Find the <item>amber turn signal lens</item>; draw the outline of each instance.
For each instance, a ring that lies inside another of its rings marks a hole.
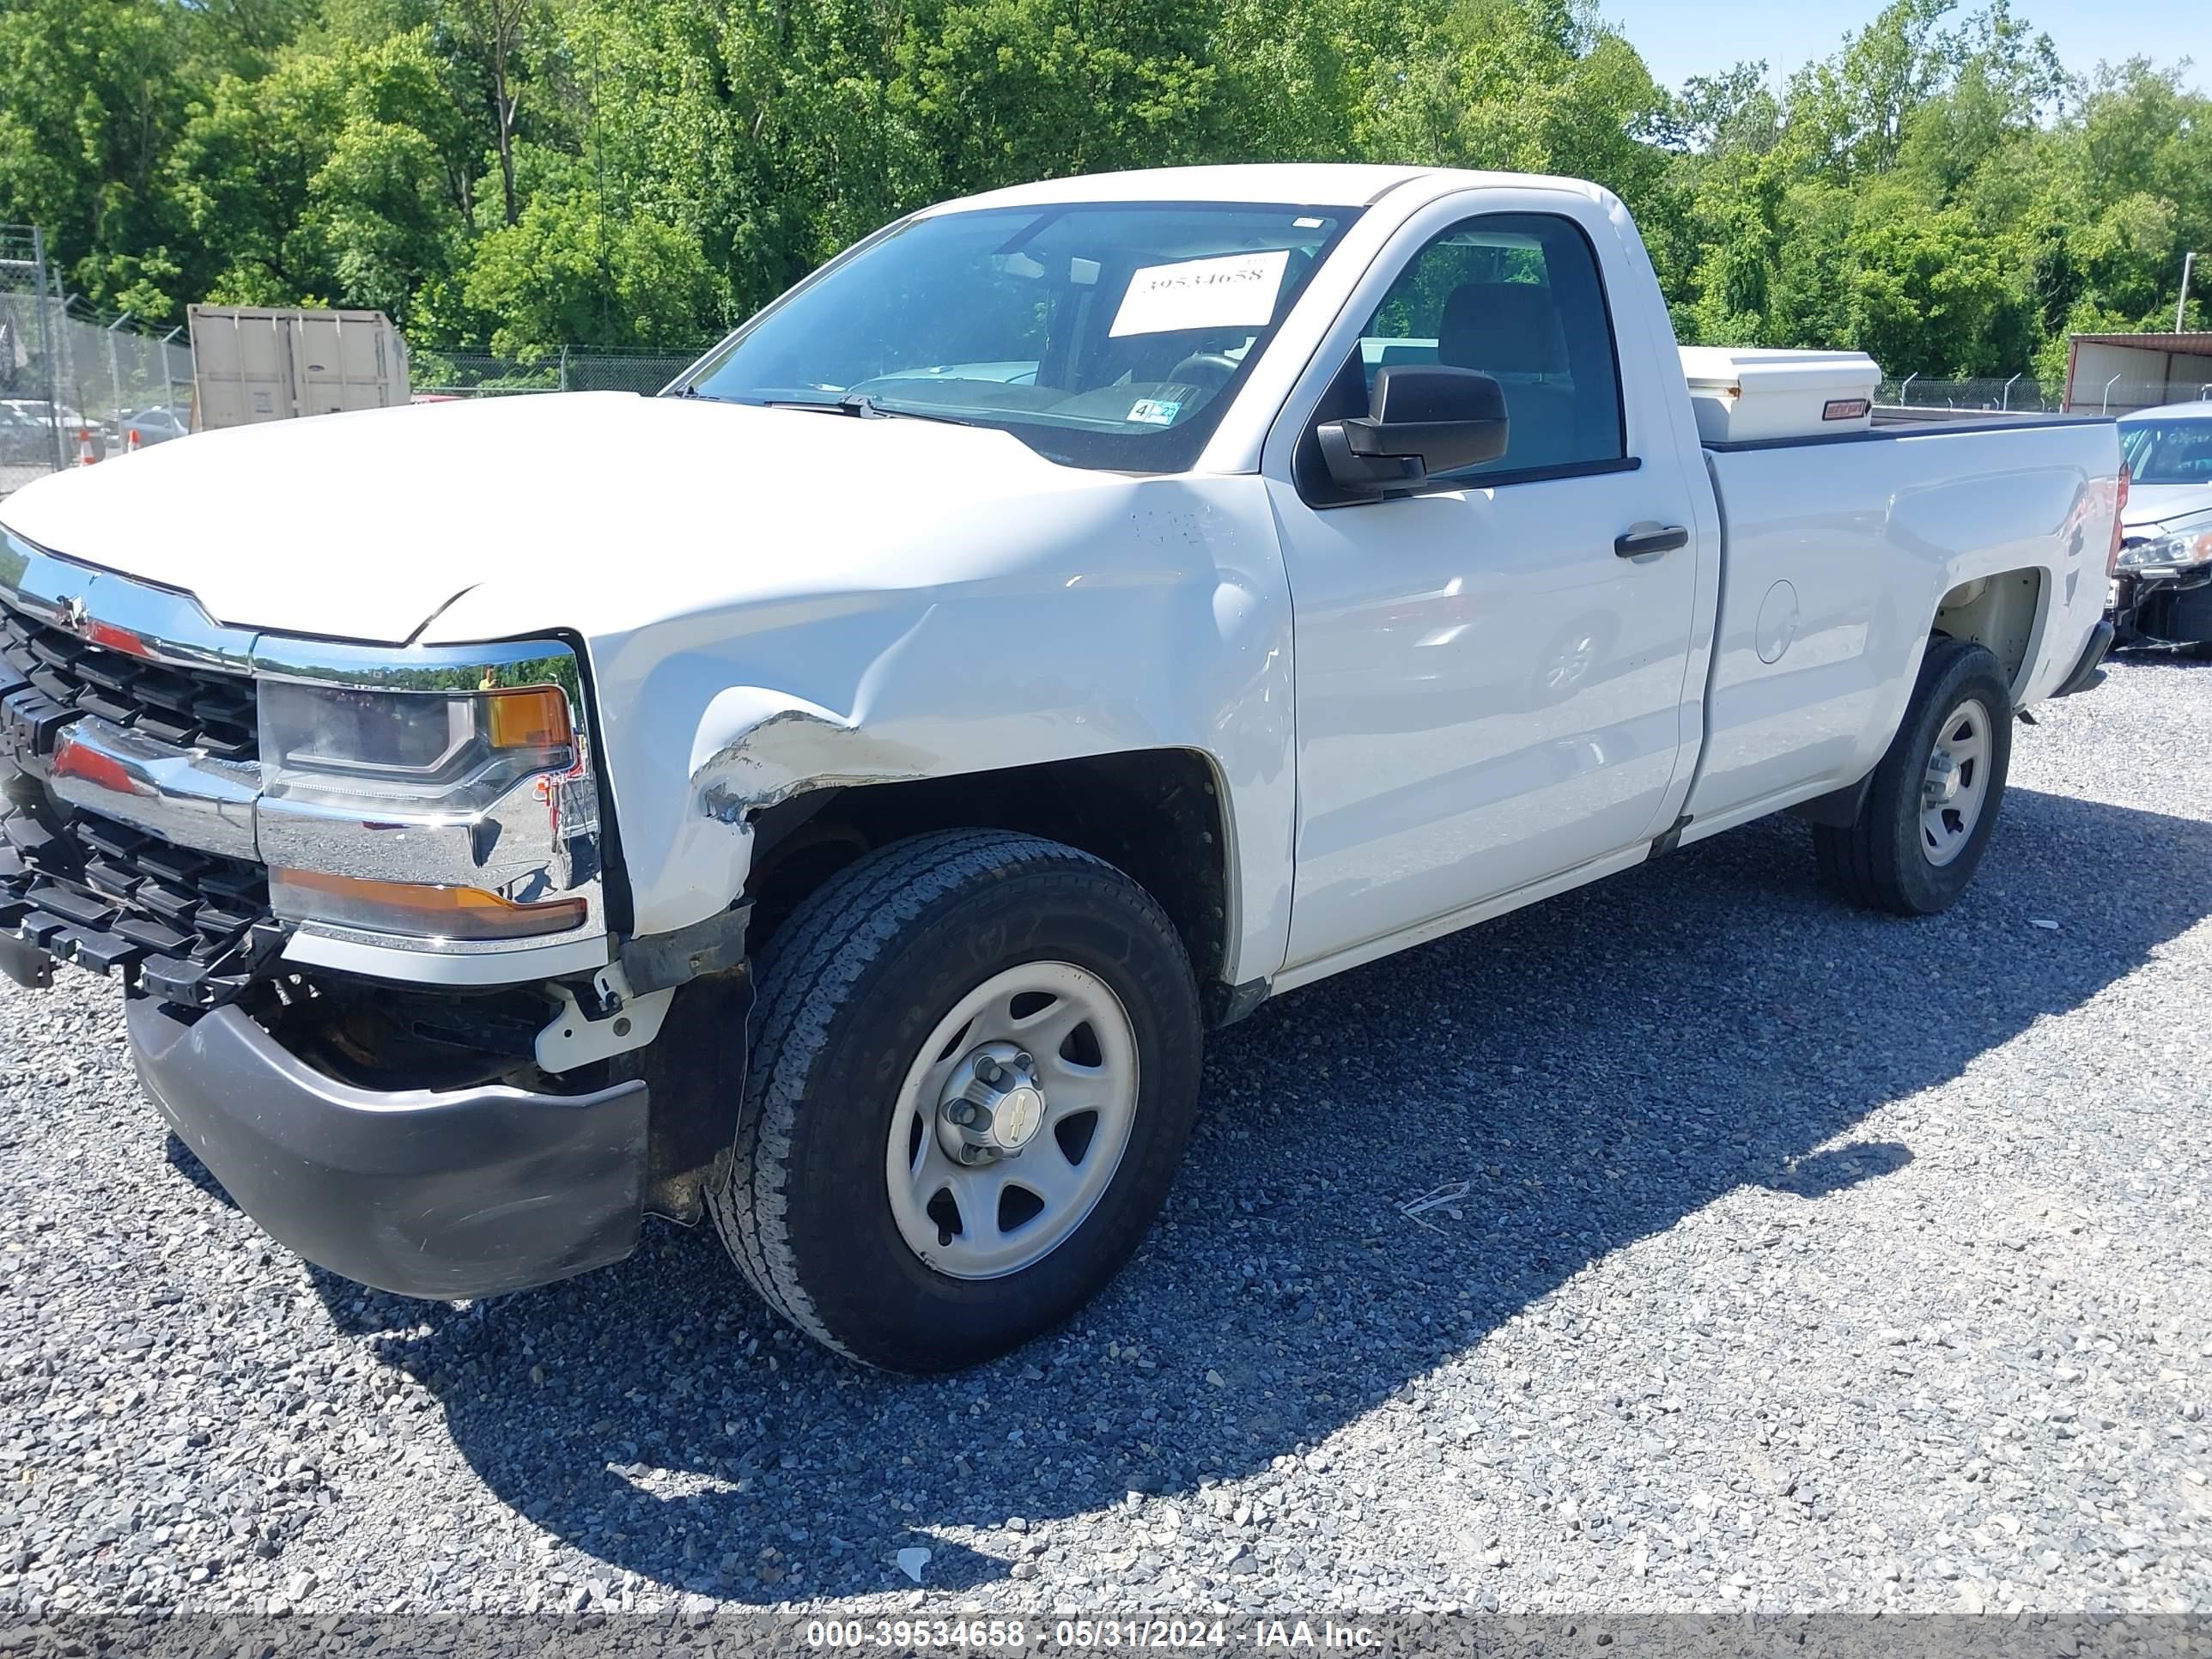
[[[525,689],[494,690],[484,693],[489,740],[494,749],[556,749],[568,746],[573,738],[566,695],[559,687],[543,686]]]
[[[582,924],[588,912],[581,896],[521,904],[485,890],[458,885],[392,883],[316,872],[272,867],[269,873],[271,903],[281,916],[413,937],[477,941],[520,939],[570,931]]]

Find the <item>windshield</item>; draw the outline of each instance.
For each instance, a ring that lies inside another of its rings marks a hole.
[[[2120,428],[2124,454],[2133,483],[2140,485],[2212,485],[2212,418],[2189,418],[2122,422]]]
[[[854,415],[908,414],[1002,428],[1054,461],[1092,468],[1160,473],[1189,468],[1307,280],[1358,210],[1282,205],[1114,203],[964,211],[912,221],[851,253],[759,314],[673,392],[759,404],[805,404]]]

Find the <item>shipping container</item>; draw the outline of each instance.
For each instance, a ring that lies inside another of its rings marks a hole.
[[[195,429],[211,430],[317,414],[401,405],[410,401],[407,356],[403,337],[381,312],[193,306],[188,309],[196,386]]]

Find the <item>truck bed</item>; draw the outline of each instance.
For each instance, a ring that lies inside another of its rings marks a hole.
[[[2069,672],[2104,605],[2108,535],[2088,533],[2107,523],[2118,441],[2112,422],[2097,417],[2022,418],[1892,426],[1843,434],[1703,446],[1724,526],[1720,603],[1707,685],[1704,747],[1688,809],[1700,834],[1858,782],[1878,762],[1900,719],[1929,634],[1929,621],[1984,643],[2012,665],[2016,704],[2048,696]],[[1940,608],[1949,595],[1955,609],[1948,626]],[[2058,572],[2048,592],[2039,569]]]

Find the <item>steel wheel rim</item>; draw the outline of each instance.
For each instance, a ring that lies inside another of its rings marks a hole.
[[[1133,1128],[1138,1091],[1138,1054],[1133,1026],[1118,996],[1097,976],[1069,963],[1036,961],[999,973],[966,994],[933,1030],[902,1080],[890,1119],[885,1148],[885,1174],[891,1212],[903,1241],[931,1271],[963,1280],[992,1279],[1021,1272],[1052,1254],[1087,1219],[1115,1176]],[[951,1148],[963,1134],[947,1118],[947,1091],[974,1076],[979,1054],[1001,1054],[1011,1047],[1031,1059],[1042,1110],[1030,1137],[1017,1153],[973,1164],[961,1164]]]
[[[1970,699],[1955,707],[1939,726],[1923,779],[1920,836],[1922,851],[1929,864],[1940,867],[1953,863],[1971,841],[1986,804],[1993,734],[1991,715],[1979,699]]]

